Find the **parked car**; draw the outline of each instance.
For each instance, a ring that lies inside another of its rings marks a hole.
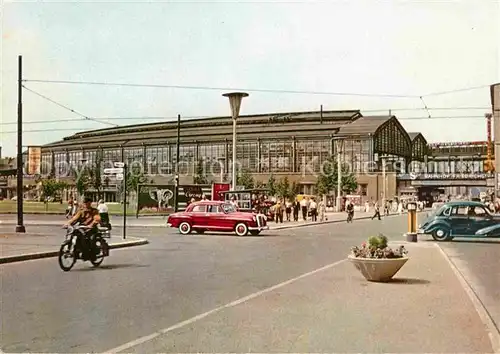
[[[455,201],[446,203],[431,213],[423,224],[419,226],[418,234],[430,234],[437,241],[449,241],[458,236],[479,238],[488,237],[500,237],[500,215],[491,214],[491,213],[484,203],[469,201]]]
[[[232,204],[222,201],[202,201],[192,203],[187,207],[185,211],[172,214],[168,217],[167,224],[168,227],[178,228],[180,233],[185,235],[189,234],[193,231],[201,234],[207,231],[235,232],[239,236],[244,236],[249,233],[254,236],[259,234],[263,230],[269,229],[265,215],[238,211]]]

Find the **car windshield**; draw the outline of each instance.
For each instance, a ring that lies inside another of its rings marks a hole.
[[[229,204],[223,204],[222,207],[225,213],[230,213],[235,212],[237,211],[235,207],[233,205]]]

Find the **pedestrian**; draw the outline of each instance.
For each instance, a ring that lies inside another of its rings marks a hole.
[[[293,219],[296,223],[298,221],[299,217],[300,208],[300,204],[296,198],[295,201],[293,203]]]
[[[308,208],[308,204],[306,198],[304,198],[300,201],[300,205],[302,213],[303,220],[305,221],[307,220]]]
[[[403,210],[403,205],[401,201],[398,203],[398,210],[397,210],[400,216],[402,214]]]
[[[73,211],[74,205],[73,199],[70,199],[68,202],[68,206],[66,210],[65,215],[67,219],[71,218],[74,214],[74,209]]]
[[[286,219],[288,223],[289,222],[291,221],[292,204],[288,198],[285,204]]]
[[[317,220],[317,204],[314,198],[312,198],[310,203],[309,205],[309,209],[311,213],[311,217],[313,222],[316,222]]]
[[[325,221],[326,217],[326,206],[323,200],[320,200],[320,202],[318,204],[319,219],[321,222]]]
[[[352,202],[348,202],[347,207],[346,205],[346,210],[348,217],[347,216],[347,220],[348,224],[349,222],[351,223],[353,222],[354,212],[354,204]]]
[[[274,207],[275,215],[275,222],[278,223],[283,223],[283,217],[284,207],[283,202],[280,198],[276,203]]]
[[[234,206],[237,210],[238,206],[238,204],[235,197],[233,197],[235,196],[231,197],[230,204]]]
[[[376,201],[374,205],[374,212],[375,212],[371,219],[373,220],[374,218],[378,217],[378,220],[381,220],[380,209],[380,207],[378,201]]]
[[[368,213],[370,209],[370,204],[367,200],[365,203],[365,212]]]

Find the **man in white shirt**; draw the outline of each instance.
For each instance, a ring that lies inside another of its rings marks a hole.
[[[311,199],[309,206],[310,212],[311,210],[311,215],[312,221],[317,221],[317,204],[314,199]]]
[[[301,211],[302,211],[303,220],[305,221],[307,220],[308,208],[308,204],[306,198],[303,198],[300,202]]]

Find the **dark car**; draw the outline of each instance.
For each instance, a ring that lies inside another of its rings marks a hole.
[[[423,224],[419,226],[418,234],[430,234],[437,241],[449,241],[458,236],[479,238],[488,237],[500,237],[500,215],[491,214],[486,205],[480,202],[468,201],[456,201],[446,203],[431,213]]]

